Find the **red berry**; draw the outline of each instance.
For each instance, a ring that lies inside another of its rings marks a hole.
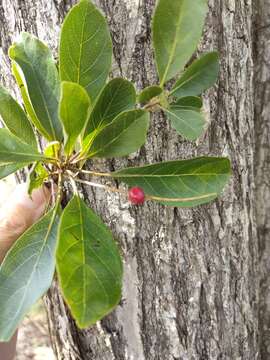
[[[144,203],[145,199],[145,194],[143,190],[139,187],[134,187],[130,189],[128,194],[129,196],[129,200],[132,204],[136,205],[140,205]]]

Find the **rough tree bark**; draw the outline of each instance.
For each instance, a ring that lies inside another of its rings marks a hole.
[[[270,0],[260,0],[256,3],[255,10],[255,32],[254,46],[255,66],[255,105],[256,159],[255,163],[256,175],[256,195],[257,205],[256,209],[259,245],[260,275],[260,291],[259,314],[259,327],[260,331],[259,335],[262,360],[270,358],[270,279],[269,275],[270,271],[270,206],[270,123],[269,119],[270,103],[270,28],[269,20],[270,12]]]
[[[209,0],[209,13],[200,50],[219,49],[221,56],[221,71],[218,86],[205,96],[205,107],[209,120],[208,132],[196,145],[184,141],[173,132],[161,114],[154,115],[147,144],[140,152],[128,159],[95,163],[96,168],[104,169],[200,155],[227,155],[232,159],[233,177],[223,196],[212,204],[191,210],[174,209],[148,203],[143,208],[132,208],[115,194],[109,195],[99,191],[83,191],[90,204],[113,230],[121,245],[125,264],[125,278],[122,302],[113,314],[89,330],[79,331],[71,319],[55,283],[46,299],[54,350],[58,359],[73,360],[93,359],[98,360],[154,360],[268,359],[270,314],[269,305],[269,286],[267,258],[270,252],[266,237],[269,232],[269,180],[265,174],[269,166],[269,90],[270,62],[269,52],[266,48],[270,39],[268,23],[270,4],[268,0]],[[96,0],[108,18],[112,32],[115,59],[113,73],[135,81],[138,89],[153,83],[157,80],[150,40],[150,22],[155,0]],[[56,50],[61,22],[66,12],[76,0],[0,0],[1,81],[14,88],[6,53],[11,42],[21,30],[32,31]],[[257,221],[259,225],[259,243],[257,235]]]

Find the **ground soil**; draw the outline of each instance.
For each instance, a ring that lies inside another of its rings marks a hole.
[[[17,353],[16,360],[55,360],[55,357],[51,348],[47,323],[46,314],[41,300],[34,308],[31,312],[24,320],[19,330],[18,342],[17,347]]]

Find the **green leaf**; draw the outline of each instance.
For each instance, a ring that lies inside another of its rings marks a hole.
[[[189,96],[187,97],[180,98],[172,105],[176,105],[184,107],[190,107],[195,108],[198,110],[200,110],[202,108],[203,104],[202,99],[199,97]]]
[[[217,52],[211,52],[196,60],[188,67],[180,78],[175,84],[171,92],[175,97],[183,97],[196,95],[200,95],[204,91],[208,89],[213,86],[216,82],[218,77],[219,69],[219,57]]]
[[[6,89],[0,86],[0,114],[5,125],[8,130],[13,134],[20,138],[20,139],[34,148],[38,147],[33,129],[24,111],[12,96],[8,93]]]
[[[206,123],[203,115],[200,111],[199,113],[197,108],[187,107],[176,106],[172,106],[168,109],[162,109],[168,116],[170,120],[173,127],[180,134],[185,138],[192,141],[200,137],[204,131]]]
[[[60,117],[64,126],[65,134],[65,150],[66,154],[70,155],[73,151],[74,147],[79,136],[85,127],[87,123],[90,114],[91,106],[91,102],[89,97],[85,89],[78,84],[70,82],[62,82],[61,87],[61,94],[60,107],[59,111]]]
[[[33,191],[41,187],[46,179],[48,178],[49,174],[42,165],[42,164],[38,162],[34,165],[29,174],[28,181],[28,193],[31,197]]]
[[[195,4],[189,0],[159,0],[154,16],[152,26],[155,55],[161,86],[163,86],[165,82],[169,80],[182,70],[193,54],[199,42],[202,32],[205,18],[207,11],[207,0],[197,0]]]
[[[112,43],[107,23],[104,17],[96,7],[88,0],[81,0],[78,4],[73,7],[66,17],[62,27],[60,45],[60,70],[61,80],[70,81],[78,83],[86,89],[92,101],[94,101],[103,87],[105,83],[111,68],[112,54]]]
[[[117,78],[112,80],[105,86],[100,95],[96,103],[92,112],[87,126],[85,132],[86,137],[91,131],[98,130],[112,122],[114,118],[118,116],[122,112],[129,110],[135,107],[136,99],[136,92],[134,87],[132,83],[127,80],[121,78]]]
[[[230,176],[230,161],[226,158],[212,158],[202,157],[189,160],[181,160],[159,163],[142,167],[125,169],[111,173],[111,176],[126,183],[131,187],[138,186],[142,188],[148,197],[165,205],[184,207],[191,207],[209,202],[217,197],[221,192],[228,181]]]
[[[47,291],[51,284],[53,278],[55,266],[55,251],[57,235],[57,227],[58,223],[55,210],[52,210],[35,224],[20,237],[8,253],[3,262],[0,268],[0,341],[9,341],[19,324],[25,315],[39,298]]]
[[[90,209],[85,204],[78,196],[74,196],[63,212],[60,223],[57,253],[57,269],[61,287],[65,299],[79,327],[84,328],[89,326],[95,323],[109,313],[119,303],[121,296],[122,276],[123,272],[121,259],[117,245],[116,245],[110,232],[97,215]]]
[[[42,134],[50,140],[62,140],[62,130],[60,121],[58,117],[58,107],[60,92],[60,86],[58,72],[54,60],[50,51],[42,42],[35,37],[27,33],[22,33],[18,41],[13,44],[9,50],[9,55],[12,60],[16,62],[21,71],[20,76],[23,82],[36,116],[38,120],[38,124],[35,124]]]
[[[21,72],[20,68],[18,67],[16,63],[12,61],[12,72],[20,90],[24,105],[25,110],[29,117],[32,123],[44,137],[48,138],[49,136],[38,119],[36,115],[28,95],[26,86],[23,79],[23,74],[20,74]]]
[[[147,132],[149,125],[149,113],[142,110],[133,110],[124,112],[114,119],[114,121],[97,133],[97,134],[93,139],[90,133],[91,144],[90,149],[88,157],[108,158],[125,156],[136,151],[145,143]],[[89,142],[89,137],[86,137],[83,149],[87,149]]]
[[[21,141],[21,140],[12,134],[6,129],[0,129],[0,163],[8,164],[13,162],[18,163],[30,163],[35,161],[47,159],[35,149]]]
[[[49,158],[58,158],[60,157],[61,145],[59,142],[55,141],[47,144],[44,150],[44,154]]]
[[[150,86],[146,88],[145,88],[139,95],[138,99],[141,104],[147,104],[149,101],[158,96],[163,92],[163,89],[161,87],[157,86]]]
[[[0,180],[23,168],[29,164],[25,163],[1,163],[0,166]]]

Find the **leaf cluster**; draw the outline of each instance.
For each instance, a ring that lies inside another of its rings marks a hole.
[[[221,193],[230,176],[230,162],[227,158],[206,157],[165,162],[101,173],[95,169],[86,170],[85,164],[88,159],[122,157],[137,151],[145,143],[152,112],[163,111],[174,129],[187,140],[196,140],[202,135],[206,127],[200,95],[207,89],[214,85],[218,76],[218,53],[206,53],[186,67],[196,48],[200,39],[207,10],[207,0],[197,0],[195,5],[189,0],[159,0],[153,18],[152,29],[156,63],[160,82],[147,87],[138,94],[132,82],[122,78],[108,79],[112,61],[112,43],[107,22],[98,8],[88,0],[82,0],[68,12],[62,27],[59,50],[59,65],[55,61],[51,52],[44,43],[31,34],[23,33],[9,50],[13,73],[21,92],[23,107],[0,85],[0,115],[6,128],[0,129],[0,179],[26,167],[30,168],[29,177],[29,193],[46,183],[55,183],[58,189],[49,211],[35,224],[21,236],[7,255],[0,268],[0,341],[9,341],[19,323],[36,300],[43,295],[50,286],[56,269],[64,298],[79,327],[87,327],[101,319],[113,309],[120,300],[123,271],[121,256],[112,235],[100,218],[84,202],[78,194],[76,183],[99,187],[126,195],[127,191],[93,182],[92,178],[105,177],[124,182],[130,187],[137,186],[142,188],[148,200],[171,206],[192,207],[210,202]],[[64,210],[61,205],[64,182],[71,182],[74,192],[73,197]],[[37,135],[42,136],[48,143],[41,153],[37,140]]]

